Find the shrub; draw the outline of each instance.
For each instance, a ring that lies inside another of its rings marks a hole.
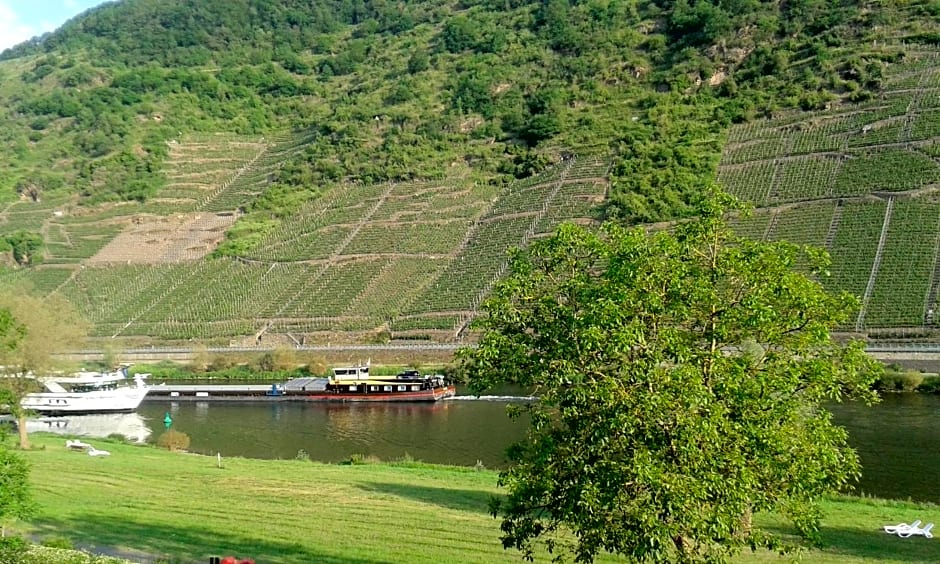
[[[266,373],[293,370],[297,365],[296,352],[290,348],[279,347],[273,351],[266,352],[259,358],[254,363],[257,370]]]
[[[19,562],[21,558],[28,550],[28,545],[25,540],[19,537],[12,536],[10,537],[0,537],[0,562]]]
[[[298,362],[305,365],[303,371],[310,375],[321,375],[327,373],[329,370],[329,366],[325,359],[316,355],[305,354],[300,359],[299,357]]]
[[[899,389],[906,391],[912,391],[918,388],[924,381],[924,376],[921,372],[915,371],[907,371],[902,373],[898,379],[900,385]]]
[[[348,459],[343,463],[349,465],[356,465],[377,464],[381,462],[379,458],[373,455],[364,455],[359,453],[355,453],[350,455]]]
[[[190,439],[187,434],[171,429],[161,435],[156,443],[162,448],[165,448],[170,451],[183,451],[189,448],[190,443]]]
[[[43,539],[41,544],[46,547],[73,550],[74,546],[69,538],[61,536],[50,536]]]
[[[929,393],[940,393],[940,377],[932,377],[928,378],[925,378],[923,383],[917,387],[917,391]]]
[[[208,367],[209,371],[217,372],[218,371],[223,371],[237,365],[236,361],[231,355],[225,354],[216,354],[210,361]]]
[[[374,344],[387,344],[391,340],[392,336],[391,332],[387,329],[378,330],[371,334],[369,341]]]
[[[887,391],[913,391],[919,388],[924,382],[924,376],[921,372],[910,370],[912,371],[886,371],[880,379],[875,385],[876,389]]]

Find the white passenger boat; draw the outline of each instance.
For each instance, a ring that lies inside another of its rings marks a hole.
[[[27,394],[21,401],[21,406],[26,409],[49,415],[127,412],[134,412],[150,390],[143,379],[149,375],[139,374],[129,379],[126,368],[112,373],[90,372],[80,372],[70,377],[55,377],[39,378],[45,389],[45,391]]]

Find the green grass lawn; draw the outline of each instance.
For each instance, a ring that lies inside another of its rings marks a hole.
[[[498,524],[487,512],[487,499],[497,493],[495,472],[412,463],[331,465],[295,460],[222,459],[221,469],[216,458],[98,440],[90,442],[113,453],[108,457],[94,457],[66,450],[63,437],[35,435],[33,450],[24,453],[32,465],[31,479],[39,511],[26,529],[35,539],[66,537],[80,548],[123,550],[145,562],[159,556],[172,562],[208,562],[208,556],[229,554],[253,558],[260,563],[522,562],[518,554],[501,549]],[[940,522],[940,506],[848,498],[826,501],[823,537],[825,548],[804,554],[804,562],[860,563],[865,562],[940,562],[940,539],[902,539],[880,532],[881,525],[916,520]],[[790,560],[769,553],[747,554],[737,559],[742,562],[785,562]]]

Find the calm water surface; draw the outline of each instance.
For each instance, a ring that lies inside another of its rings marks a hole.
[[[338,463],[354,454],[370,455],[386,460],[408,456],[428,462],[471,466],[480,461],[488,467],[500,467],[504,462],[503,452],[509,443],[522,437],[524,427],[509,420],[506,415],[506,403],[502,401],[450,400],[431,403],[387,403],[217,402],[189,402],[147,401],[138,409],[140,415],[152,422],[155,435],[163,431],[165,413],[171,413],[173,429],[187,433],[191,439],[191,450],[204,453],[261,458],[295,458],[301,449],[314,460]]]
[[[511,421],[506,415],[506,400],[461,397],[437,403],[335,404],[272,402],[243,403],[146,401],[135,414],[54,418],[34,422],[33,429],[106,436],[110,432],[119,432],[136,440],[152,440],[164,431],[164,416],[168,411],[173,419],[172,428],[187,433],[191,439],[191,450],[205,454],[259,458],[292,459],[303,449],[313,460],[339,462],[357,453],[389,460],[406,456],[433,463],[473,465],[479,461],[490,469],[505,466],[505,447],[524,435],[524,424]],[[887,394],[880,405],[870,407],[854,404],[840,404],[832,407],[837,422],[848,429],[852,446],[859,452],[864,473],[857,490],[874,496],[940,502],[940,491],[936,479],[940,465],[940,396],[921,394]]]

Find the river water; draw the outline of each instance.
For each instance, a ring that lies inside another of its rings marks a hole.
[[[436,403],[373,403],[345,404],[277,402],[208,402],[147,400],[135,414],[78,416],[33,421],[29,429],[102,436],[117,432],[132,440],[153,441],[165,428],[165,414],[170,413],[172,428],[187,433],[191,439],[190,450],[204,454],[290,460],[304,453],[313,461],[340,462],[354,455],[372,456],[385,460],[409,457],[427,462],[472,466],[480,463],[490,469],[505,466],[505,447],[524,436],[524,423],[511,421],[506,415],[507,397],[479,398],[460,396]],[[923,394],[887,394],[880,405],[872,407],[850,403],[831,406],[837,422],[848,429],[852,446],[859,452],[864,472],[856,491],[880,497],[940,502],[940,488],[935,480],[940,466],[940,396]]]

